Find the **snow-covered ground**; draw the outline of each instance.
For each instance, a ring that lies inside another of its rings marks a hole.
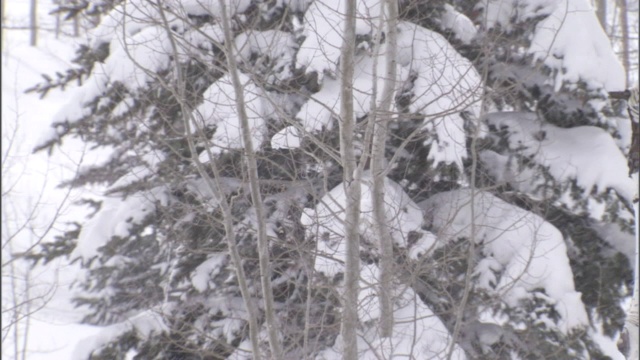
[[[48,128],[53,114],[58,111],[68,98],[68,94],[55,90],[41,100],[37,94],[25,94],[24,90],[42,80],[41,73],[51,74],[68,69],[74,54],[74,41],[67,38],[57,40],[53,31],[55,18],[47,13],[53,8],[49,2],[40,2],[38,10],[42,28],[37,47],[29,47],[29,31],[19,29],[3,30],[2,55],[2,193],[2,237],[3,241],[2,260],[3,340],[2,359],[13,359],[13,335],[4,340],[7,311],[11,295],[10,268],[6,265],[10,253],[24,250],[33,245],[59,213],[58,220],[68,220],[81,217],[78,209],[70,206],[71,202],[79,197],[80,193],[55,188],[62,180],[70,178],[79,165],[93,162],[97,155],[88,153],[80,142],[66,144],[61,151],[55,151],[50,157],[45,153],[31,154],[32,150],[44,130]],[[69,359],[78,341],[97,332],[96,328],[74,324],[83,316],[69,303],[69,285],[78,269],[73,265],[56,262],[45,268],[40,268],[29,272],[30,279],[28,289],[35,306],[43,303],[38,297],[43,294],[46,305],[29,316],[29,323],[21,320],[19,328],[22,333],[28,324],[27,359]],[[6,19],[2,25],[11,28],[24,28],[28,21],[29,0],[7,0]],[[36,210],[29,223],[33,230],[20,231],[12,241],[12,249],[5,245],[5,239],[16,232],[17,226],[24,224],[32,210]],[[19,292],[23,291],[21,283],[28,268],[25,262],[15,262]],[[65,228],[58,221],[44,239],[48,240]],[[71,31],[71,24],[66,24],[66,32]],[[19,347],[24,346],[23,341],[19,341]]]

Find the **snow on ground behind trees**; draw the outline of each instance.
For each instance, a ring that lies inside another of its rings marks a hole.
[[[8,172],[3,172],[3,190],[12,179],[17,180],[12,197],[22,207],[38,206],[37,216],[32,224],[38,234],[53,219],[57,208],[66,195],[66,189],[57,188],[59,183],[70,178],[81,164],[97,161],[105,155],[98,152],[88,152],[86,145],[80,142],[70,141],[63,151],[56,151],[51,158],[45,153],[31,154],[43,130],[49,128],[50,116],[58,111],[68,99],[68,94],[55,90],[51,91],[45,99],[40,99],[38,94],[25,94],[24,91],[42,80],[41,73],[53,74],[57,71],[64,72],[70,65],[70,60],[74,57],[76,40],[68,38],[56,40],[53,30],[55,16],[49,15],[52,3],[41,2],[38,8],[40,30],[37,47],[28,46],[29,34],[26,30],[3,29],[2,75],[2,111],[3,155],[8,144],[3,138],[17,128],[16,137],[10,153],[13,164]],[[75,279],[79,267],[56,260],[49,264],[31,273],[31,295],[39,295],[41,289],[46,289],[47,298],[52,297],[44,308],[31,315],[26,355],[30,359],[65,360],[69,359],[78,338],[96,333],[98,329],[91,326],[76,324],[83,315],[70,304],[69,284]],[[29,1],[12,0],[7,2],[4,25],[19,27],[25,25],[28,19]],[[84,209],[63,205],[60,221],[82,218]],[[32,237],[20,235],[15,240],[16,250],[31,246]],[[10,292],[6,287],[3,268],[3,302]],[[78,199],[81,193],[74,190],[67,204]],[[70,33],[71,23],[62,25],[62,32]],[[3,342],[3,356],[13,347]],[[26,269],[27,264],[18,261],[21,271]],[[3,207],[11,200],[3,196]],[[92,189],[88,189],[83,195],[91,195]],[[50,240],[54,233],[45,239]],[[3,216],[3,221],[9,220]]]

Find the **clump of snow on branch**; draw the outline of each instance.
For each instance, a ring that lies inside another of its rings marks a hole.
[[[420,204],[438,235],[439,242],[443,243],[460,238],[468,238],[480,246],[484,257],[475,270],[481,281],[476,285],[492,293],[499,294],[509,306],[517,306],[519,301],[533,296],[534,290],[542,288],[561,318],[557,325],[559,329],[565,333],[571,329],[588,325],[589,321],[580,293],[576,291],[563,237],[559,230],[542,218],[508,203],[488,193],[466,189],[436,194]]]
[[[120,4],[113,9],[99,27],[94,30],[94,39],[91,46],[96,50],[100,44],[110,43],[109,48],[110,53],[103,63],[96,63],[90,76],[81,87],[75,89],[70,101],[53,118],[53,124],[74,123],[92,114],[92,110],[89,104],[97,98],[105,96],[109,88],[115,84],[120,84],[133,93],[145,88],[151,82],[155,80],[158,73],[168,69],[170,62],[171,48],[166,29],[160,26],[152,26],[154,21],[159,22],[158,8],[146,2],[133,1]],[[38,143],[44,144],[56,141],[64,134],[66,126],[59,125],[51,130]],[[124,107],[117,107],[118,111],[122,111]]]
[[[92,353],[97,352],[114,341],[120,336],[130,331],[135,331],[137,336],[142,339],[148,338],[152,333],[167,332],[168,328],[164,321],[162,314],[154,309],[150,309],[130,318],[123,322],[111,325],[104,328],[96,335],[78,342],[72,356],[72,360],[85,360],[90,358]]]
[[[459,54],[441,35],[411,23],[401,22],[399,26],[398,53],[399,79],[404,85],[404,92],[411,92],[413,100],[408,110],[425,116],[424,128],[433,132],[434,136],[429,138],[433,145],[427,157],[435,163],[455,164],[462,170],[462,161],[466,156],[466,136],[463,128],[464,120],[460,113],[466,111],[476,117],[479,116],[481,88],[480,76],[470,62]],[[301,121],[304,130],[311,133],[332,128],[334,120],[339,112],[340,88],[340,79],[325,78],[321,89],[301,108],[297,116]],[[355,116],[360,117],[368,114],[374,81],[378,81],[378,89],[382,88],[383,77],[378,76],[373,80],[373,71],[374,57],[367,53],[356,58],[354,73],[354,98]],[[384,60],[378,59],[377,75],[384,74]],[[382,44],[380,53],[384,54],[386,46]]]
[[[555,88],[559,89],[564,83],[575,83],[582,79],[592,89],[604,89],[610,91],[619,91],[625,89],[625,72],[610,44],[609,38],[602,29],[589,0],[565,0],[559,2],[552,13],[537,25],[529,51],[534,57],[558,72],[555,81]]]
[[[302,107],[299,111],[297,116],[301,121],[302,127],[306,132],[313,133],[325,129],[329,130],[333,128],[333,120],[338,118],[340,110],[341,79],[327,78],[323,82],[322,89],[311,97]],[[380,75],[385,73],[383,54],[385,50],[385,45],[381,46],[380,56],[377,60],[376,76],[374,78],[374,57],[369,54],[357,56],[354,63],[353,92],[353,98],[354,112],[356,117],[361,117],[365,115],[370,111],[371,99],[373,92],[373,85],[377,81],[377,88],[382,89],[385,78]],[[376,95],[380,96],[380,92]]]
[[[506,130],[508,144],[510,149],[530,158],[536,163],[544,166],[557,181],[565,184],[574,180],[588,195],[594,191],[603,193],[613,188],[621,198],[631,201],[634,190],[633,180],[626,176],[628,169],[627,161],[614,140],[606,131],[594,126],[583,126],[571,128],[560,128],[550,124],[541,122],[535,113],[495,113],[487,116],[486,121],[495,128]],[[507,156],[490,151],[482,151],[480,158],[485,163],[490,174],[499,181],[505,182],[517,189],[535,195],[542,180],[532,174],[533,170],[521,169]],[[598,219],[602,216],[604,209],[597,210],[595,202],[590,216]],[[570,205],[572,200],[567,195],[561,200]]]
[[[471,20],[465,15],[459,12],[452,6],[448,4],[444,4],[444,12],[441,20],[441,24],[444,29],[451,30],[459,40],[466,44],[470,44],[477,33],[477,29]]]
[[[204,62],[211,61],[210,54],[217,47],[221,47],[224,42],[224,33],[221,25],[217,24],[206,24],[200,27],[188,29],[184,34],[173,34],[176,41],[178,56],[180,62],[187,62],[192,58],[196,58],[200,61]]]
[[[199,292],[203,292],[209,289],[214,289],[217,285],[210,280],[220,272],[221,268],[228,260],[228,254],[224,253],[214,253],[209,255],[208,259],[201,263],[191,274],[191,283]]]
[[[229,75],[225,75],[209,87],[203,95],[204,101],[193,111],[192,131],[209,127],[217,128],[211,140],[212,145],[210,149],[212,153],[217,154],[229,149],[240,149],[244,147],[240,120],[235,95],[235,91]],[[257,150],[262,144],[265,138],[266,126],[263,111],[263,101],[262,90],[243,74],[239,74],[244,96],[245,107],[250,129],[253,149]],[[209,162],[209,154],[205,151],[200,156],[202,162]]]
[[[91,33],[92,40],[90,46],[95,49],[102,44],[106,43],[115,44],[126,44],[126,39],[133,36],[144,29],[148,28],[153,24],[161,24],[161,16],[157,5],[153,2],[141,0],[133,0],[120,3],[111,10],[101,21],[99,26],[94,29]],[[176,18],[168,12],[164,12],[171,21],[176,21]]]
[[[344,184],[340,184],[325,195],[314,209],[305,209],[302,215],[301,222],[307,229],[308,236],[316,238],[318,255],[315,262],[316,269],[330,277],[344,271],[344,265],[346,254],[346,249],[344,228],[346,197]],[[423,235],[416,245],[427,248],[431,246],[434,238],[424,233],[421,229],[423,218],[422,211],[409,197],[398,184],[389,179],[385,179],[385,214],[390,232],[395,245],[401,247],[407,247],[406,239],[409,232],[416,232]],[[362,237],[362,241],[377,246],[377,239],[373,230],[375,222],[373,211],[373,203],[372,192],[373,180],[369,171],[363,173],[361,191],[361,211],[359,227],[359,231]]]
[[[323,78],[325,71],[335,78],[337,70],[343,38],[345,0],[319,0],[313,2],[305,13],[304,19],[305,39],[301,45],[297,57],[297,66],[306,68],[308,72],[317,72],[319,79]],[[356,24],[356,35],[370,34],[373,28],[378,25],[379,19],[381,2],[377,0],[357,1]]]
[[[482,9],[484,18],[482,24],[490,29],[498,26],[508,32],[514,29],[512,24],[521,23],[534,18],[550,14],[559,4],[559,0],[483,0],[476,7]]]
[[[207,15],[219,18],[222,13],[222,11],[219,0],[179,0],[181,1],[171,0],[168,4],[176,8],[181,8],[186,14],[199,16],[203,16]],[[251,4],[251,0],[225,0],[226,9],[228,17],[231,17],[238,13],[244,13]]]
[[[293,126],[289,126],[284,128],[274,135],[271,140],[271,145],[273,149],[290,149],[299,148],[301,143],[301,137],[299,132],[297,128]]]
[[[394,291],[394,325],[392,338],[381,338],[376,324],[380,314],[380,306],[377,285],[379,281],[379,267],[375,264],[361,264],[358,317],[363,325],[358,339],[359,357],[364,359],[390,358],[394,356],[405,356],[410,354],[418,358],[444,359],[450,342],[450,334],[440,320],[422,301],[412,289],[397,285],[387,291]],[[343,272],[346,258],[346,244],[344,230],[346,196],[344,184],[340,184],[325,195],[314,209],[305,209],[300,222],[307,228],[307,236],[316,238],[317,254],[315,261],[315,269],[329,277]],[[409,247],[410,256],[415,258],[433,247],[436,240],[434,236],[421,230],[423,215],[421,210],[395,182],[385,178],[385,214],[394,244],[401,248]],[[370,172],[365,172],[362,179],[361,210],[359,230],[363,244],[376,249],[378,241],[373,231],[374,222],[372,190],[373,182]],[[333,347],[325,350],[318,354],[317,359],[342,359],[342,341],[340,335]],[[416,243],[409,245],[406,240],[410,231],[421,235]],[[455,346],[452,359],[465,359],[464,352]],[[420,340],[429,338],[427,342]]]
[[[114,236],[121,237],[126,237],[130,235],[129,230],[134,226],[141,223],[149,216],[153,215],[156,209],[156,201],[163,205],[167,205],[168,197],[162,188],[156,188],[149,191],[132,195],[123,200],[121,197],[107,197],[103,202],[100,212],[86,223],[79,234],[77,246],[70,255],[71,259],[80,258],[86,262],[98,256],[99,249],[108,243]]]
[[[394,325],[391,338],[381,338],[376,324],[364,326],[358,337],[358,353],[359,359],[368,360],[400,358],[444,360],[448,359],[461,360],[466,359],[464,351],[456,345],[453,349],[450,359],[446,356],[452,339],[447,329],[437,316],[424,303],[411,287],[402,287],[394,290]],[[343,344],[342,337],[338,336],[333,347],[324,350],[316,356],[316,360],[334,360],[343,359],[342,350]]]
[[[292,77],[291,67],[293,64],[296,46],[295,39],[290,33],[274,30],[267,31],[249,31],[239,34],[235,39],[236,48],[238,61],[243,61],[247,64],[254,55],[275,62],[273,65],[274,72],[266,74],[267,83],[276,80],[283,80]]]
[[[126,44],[115,42],[111,47],[111,53],[104,64],[97,64],[94,68],[90,79],[85,82],[83,86],[77,89],[68,104],[58,113],[53,117],[53,123],[76,122],[91,114],[93,110],[87,105],[97,97],[104,96],[111,85],[119,83],[133,92],[146,87],[150,81],[155,80],[155,74],[168,68],[170,60],[170,48],[169,41],[164,30],[156,27],[150,27],[140,31],[127,40]],[[56,139],[65,129],[61,128],[47,135],[40,143],[45,143]]]
[[[468,111],[475,117],[479,117],[482,87],[480,77],[472,63],[457,52],[444,37],[434,32],[410,23],[403,22],[398,25],[398,64],[404,68],[406,86],[413,96],[410,111],[425,115],[424,127],[436,134],[428,158],[434,161],[434,166],[439,163],[454,164],[462,170],[462,161],[466,156],[466,135],[463,127],[464,121],[459,112]]]
[[[556,71],[556,77],[550,81],[557,91],[564,85],[571,86],[579,81],[583,81],[593,90],[604,89],[608,91],[619,91],[625,89],[625,73],[611,46],[609,39],[601,27],[590,1],[584,0],[486,0],[477,6],[483,9],[484,23],[489,28],[500,27],[508,32],[514,29],[514,25],[542,16],[547,16],[536,24],[528,53],[538,60]]]

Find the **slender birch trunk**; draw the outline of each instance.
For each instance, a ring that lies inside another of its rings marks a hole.
[[[620,9],[620,22],[622,34],[623,65],[625,69],[625,73],[626,87],[629,88],[630,86],[629,76],[630,74],[630,48],[629,41],[630,37],[629,30],[628,14],[627,7],[627,0],[618,0]]]
[[[5,16],[6,6],[7,1],[5,0],[1,0],[0,6],[0,10],[1,14],[0,13],[1,21],[1,26],[0,30],[1,34],[0,42],[2,49],[3,51],[4,49],[4,45],[5,31],[4,27],[6,26],[6,20]]]
[[[635,229],[635,240],[636,245],[635,254],[634,287],[633,296],[629,311],[627,313],[627,318],[625,324],[625,328],[628,334],[628,339],[630,348],[627,355],[627,359],[640,359],[640,343],[639,300],[639,283],[638,285],[640,263],[639,258],[640,236],[639,230],[640,224],[640,204],[638,198],[638,193],[636,193],[634,201]],[[631,177],[635,180],[636,190],[637,191],[639,185],[639,173],[637,172]]]
[[[220,0],[221,15],[225,39],[226,56],[228,69],[233,84],[237,109],[241,126],[244,145],[244,154],[250,185],[251,197],[256,214],[258,226],[257,234],[260,274],[265,312],[265,319],[272,359],[282,359],[282,349],[278,335],[273,296],[272,292],[268,240],[264,211],[258,181],[258,176],[256,156],[253,147],[250,128],[244,98],[243,85],[240,81],[236,62],[233,52],[234,41],[232,34],[224,0]]]
[[[340,153],[343,169],[343,184],[346,196],[346,208],[344,228],[345,239],[347,243],[343,305],[343,313],[341,325],[341,332],[343,340],[343,360],[358,360],[357,338],[358,320],[358,304],[360,261],[359,256],[359,228],[361,189],[361,170],[357,165],[354,146],[354,137],[355,123],[353,99],[353,86],[355,43],[356,0],[346,0],[344,27],[340,61],[341,93],[340,126]]]
[[[385,0],[386,17],[385,78],[381,96],[381,102],[376,115],[371,119],[375,121],[372,145],[371,164],[371,172],[373,177],[372,196],[374,201],[375,231],[380,243],[380,282],[379,295],[381,307],[380,325],[381,329],[381,337],[392,337],[394,321],[393,317],[392,290],[393,266],[394,263],[392,239],[388,228],[384,202],[385,192],[386,165],[385,150],[388,124],[390,120],[396,82],[397,25],[398,10],[396,0]]]
[[[596,3],[597,8],[596,11],[597,16],[601,25],[605,32],[606,33],[608,34],[607,17],[607,0],[597,0]]]
[[[38,29],[37,16],[37,0],[31,0],[30,3],[30,45],[32,46],[36,46],[37,44],[37,33]]]

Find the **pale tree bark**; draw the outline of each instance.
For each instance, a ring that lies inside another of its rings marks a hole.
[[[622,34],[622,48],[623,52],[622,59],[625,70],[626,78],[625,76],[626,83],[626,87],[629,88],[630,84],[629,78],[630,76],[630,46],[629,42],[630,38],[629,31],[628,12],[627,7],[627,0],[617,0],[620,8],[620,22]]]
[[[192,110],[185,101],[185,80],[177,60],[174,61],[176,74],[176,86],[172,87],[167,84],[163,85],[171,91],[178,100],[181,110],[187,142],[192,159],[198,172],[206,182],[209,189],[212,193],[217,195],[223,214],[223,219],[226,238],[241,294],[247,312],[249,327],[249,335],[252,348],[252,356],[254,360],[262,360],[259,343],[259,331],[257,310],[251,300],[251,294],[248,287],[241,257],[236,242],[236,238],[233,223],[233,217],[230,205],[225,198],[222,186],[219,181],[220,177],[218,169],[214,161],[210,161],[213,178],[209,175],[200,160],[192,137],[191,122]],[[178,59],[178,47],[161,4],[158,1],[157,6],[170,42],[174,58]],[[213,160],[213,155],[209,153],[209,157]]]
[[[629,349],[627,355],[628,360],[640,358],[640,343],[639,300],[639,286],[638,282],[639,276],[639,265],[640,267],[638,248],[640,245],[640,240],[639,231],[640,223],[639,219],[640,215],[640,210],[638,197],[638,193],[636,191],[634,202],[635,224],[636,245],[635,254],[634,290],[632,300],[625,324],[625,329],[628,335]],[[637,191],[639,184],[639,173],[635,172],[632,177],[635,180],[636,190]]]
[[[37,0],[31,0],[30,3],[30,45],[32,46],[36,46],[37,44],[37,33],[38,29],[37,16]]]
[[[250,185],[251,197],[256,214],[258,226],[257,234],[260,274],[265,312],[265,319],[272,359],[282,359],[282,349],[278,335],[271,281],[268,239],[262,199],[259,188],[256,156],[253,147],[248,117],[245,106],[243,87],[238,75],[238,70],[233,51],[234,40],[230,28],[230,21],[227,15],[225,1],[220,0],[222,24],[224,32],[227,64],[229,73],[231,77],[235,95],[235,100],[240,121],[244,146],[244,154]]]
[[[343,168],[343,186],[345,187],[346,201],[344,231],[347,244],[346,253],[345,276],[343,304],[343,313],[341,323],[341,333],[343,341],[343,359],[350,360],[358,359],[357,335],[358,323],[358,302],[360,267],[359,251],[360,247],[359,228],[361,189],[361,168],[357,166],[354,145],[354,138],[355,122],[353,100],[353,86],[355,43],[356,0],[346,0],[346,4],[342,46],[340,60],[341,94],[340,125],[340,155]]]
[[[380,324],[381,337],[391,337],[394,323],[393,314],[393,299],[392,284],[394,263],[392,239],[387,224],[385,199],[385,188],[386,168],[385,149],[388,124],[392,114],[392,105],[396,83],[397,24],[398,12],[396,0],[386,0],[384,6],[386,18],[383,16],[386,25],[385,70],[383,87],[381,95],[381,102],[370,120],[375,122],[374,129],[371,158],[371,173],[373,178],[372,195],[374,201],[373,208],[375,220],[375,232],[380,244],[380,280],[379,295],[381,307]]]
[[[639,181],[640,175],[637,159],[638,143],[640,139],[640,134],[638,134],[638,128],[640,120],[637,115],[640,113],[639,102],[640,95],[638,87],[628,90],[629,96],[627,102],[629,118],[632,123],[633,135],[632,145],[630,150],[628,163],[631,177],[634,180],[636,192],[633,199],[635,222],[635,261],[634,278],[633,297],[628,311],[623,334],[626,338],[628,346],[626,353],[627,359],[636,359],[640,358],[639,309],[640,284],[638,283],[640,278],[640,260],[639,256],[640,238],[640,203],[638,190],[640,185]]]
[[[5,14],[6,8],[6,0],[1,0],[0,6],[0,10],[1,14],[0,13],[1,21],[1,25],[2,25],[0,29],[1,33],[0,43],[2,48],[2,50],[4,50],[4,46],[5,30],[4,28],[6,24]]]
[[[607,11],[607,0],[596,0],[596,13],[600,23],[606,34],[607,32],[608,34]]]

